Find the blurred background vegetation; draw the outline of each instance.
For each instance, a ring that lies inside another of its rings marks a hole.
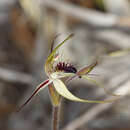
[[[51,130],[51,116],[52,112],[51,107],[51,103],[49,99],[48,90],[42,91],[19,113],[14,112],[16,108],[26,100],[31,94],[37,85],[46,78],[44,71],[44,66],[45,60],[49,53],[50,49],[50,45],[55,35],[60,34],[55,43],[58,43],[71,33],[75,34],[74,38],[70,40],[71,44],[66,44],[61,50],[65,53],[64,58],[72,62],[78,68],[88,65],[98,59],[99,64],[92,73],[98,75],[93,77],[111,91],[122,95],[118,101],[107,104],[87,104],[71,102],[67,100],[62,100],[60,128],[64,130],[130,130],[130,61],[130,53],[117,57],[112,57],[106,56],[110,53],[117,50],[122,50],[130,48],[130,0],[38,0],[26,0],[27,4],[22,0],[21,1],[15,0],[0,0],[0,130]],[[106,94],[103,90],[91,83],[83,80],[79,80],[71,83],[69,87],[74,94],[80,97],[88,99],[99,99],[104,100],[111,96]]]

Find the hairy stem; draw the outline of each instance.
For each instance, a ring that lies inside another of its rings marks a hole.
[[[51,130],[59,130],[59,113],[60,107],[58,105],[57,107],[53,107],[53,129]]]

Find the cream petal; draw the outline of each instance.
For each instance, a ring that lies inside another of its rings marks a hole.
[[[116,100],[116,99],[101,101],[91,100],[87,100],[81,99],[73,95],[67,88],[63,82],[59,79],[55,79],[53,82],[55,88],[58,93],[65,98],[70,100],[80,102],[95,103],[104,103],[111,102],[115,100]]]

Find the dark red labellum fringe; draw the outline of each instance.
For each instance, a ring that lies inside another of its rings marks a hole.
[[[61,71],[63,71],[67,73],[76,73],[77,71],[77,70],[72,64],[63,62],[59,62],[56,66],[55,69]]]

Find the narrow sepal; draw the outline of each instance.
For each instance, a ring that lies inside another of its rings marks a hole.
[[[28,104],[35,95],[41,90],[47,86],[49,85],[47,84],[50,84],[49,80],[47,80],[43,82],[39,85],[38,86],[33,93],[24,104],[19,107],[17,111],[18,112],[27,104]]]
[[[48,57],[47,60],[47,61],[51,61],[53,58],[57,50],[68,40],[72,37],[74,36],[74,34],[70,34],[68,37],[57,46]]]
[[[103,86],[102,84],[95,80],[85,75],[83,75],[82,78],[85,79],[86,79],[91,82],[95,84],[96,86],[104,89],[104,92],[106,92],[106,94],[114,96],[118,96],[119,98],[120,95],[115,94],[110,91]]]
[[[45,64],[45,70],[46,74],[50,73],[52,71],[53,67],[53,62],[55,59],[55,55],[57,50],[68,40],[72,37],[73,37],[74,34],[70,34],[65,40],[60,43],[57,47],[53,49],[51,53],[48,57]]]
[[[83,68],[77,72],[77,75],[84,75],[90,73],[93,69],[98,63],[97,61],[93,63],[92,64]]]

